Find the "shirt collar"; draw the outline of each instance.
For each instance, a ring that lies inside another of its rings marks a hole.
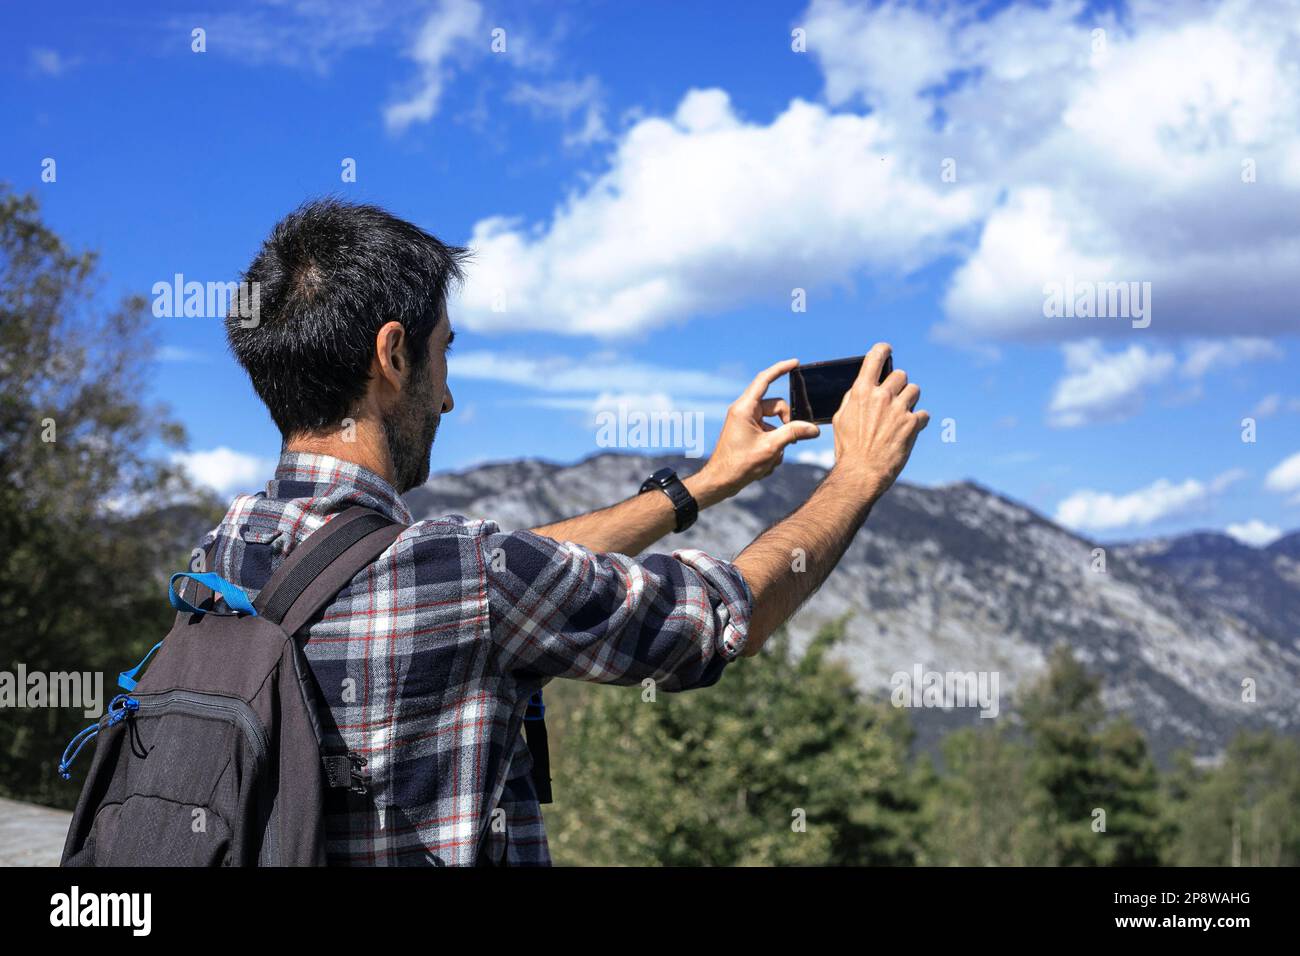
[[[280,457],[273,480],[268,483],[266,494],[270,500],[310,499],[308,510],[322,514],[332,514],[353,505],[371,508],[398,522],[408,525],[413,523],[413,516],[395,488],[380,476],[359,464],[327,455],[298,452],[285,452]]]

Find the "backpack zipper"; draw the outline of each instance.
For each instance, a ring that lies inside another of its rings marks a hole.
[[[141,714],[155,709],[186,713],[201,717],[215,713],[234,717],[254,746],[254,754],[259,767],[264,764],[269,750],[269,745],[265,732],[251,707],[243,700],[211,694],[205,694],[181,690],[173,690],[162,693],[138,695]]]
[[[269,752],[269,744],[265,731],[250,705],[241,699],[178,689],[152,695],[140,695],[139,712],[182,713],[198,717],[217,715],[233,717],[241,727],[252,745],[256,767],[263,786],[267,786],[267,777],[261,773],[265,766]],[[279,864],[278,827],[274,821],[274,800],[271,804],[271,818],[267,820],[258,855],[258,865],[270,866]]]

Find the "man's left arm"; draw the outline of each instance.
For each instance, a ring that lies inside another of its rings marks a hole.
[[[695,499],[701,511],[733,495],[753,481],[767,476],[782,460],[785,447],[796,441],[818,437],[820,430],[812,423],[790,420],[789,404],[782,398],[764,398],[767,387],[798,364],[797,358],[776,363],[759,374],[728,410],[719,441],[708,461],[699,471],[682,479],[685,488]],[[637,555],[675,529],[674,507],[666,494],[651,492],[637,495],[615,505],[531,530],[540,535],[559,541],[569,541],[596,552]],[[778,428],[763,419],[778,416],[782,422]]]

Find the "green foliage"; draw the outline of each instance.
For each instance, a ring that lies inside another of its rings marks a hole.
[[[1127,717],[1113,721],[1103,728],[1098,739],[1098,770],[1095,775],[1097,807],[1105,811],[1105,829],[1096,858],[1097,863],[1116,866],[1152,866],[1161,863],[1174,833],[1161,813],[1161,784],[1156,766],[1150,758],[1145,741],[1137,727]]]
[[[1045,677],[1027,692],[1020,708],[1028,735],[1032,742],[1028,766],[1028,812],[1031,819],[1030,855],[1036,863],[1051,865],[1156,865],[1167,836],[1158,812],[1159,781],[1142,736],[1128,721],[1106,722],[1098,678],[1090,674],[1064,644],[1053,650]]]
[[[1107,721],[1097,681],[1063,645],[1052,653],[1046,674],[1021,697],[1019,712],[1023,730],[1017,737],[1006,727],[959,731],[950,735],[944,746],[945,769],[928,801],[930,857],[936,862],[960,865],[1155,865],[1171,836],[1160,810],[1160,780],[1141,735],[1129,720]]]
[[[1166,784],[1166,815],[1176,834],[1167,861],[1177,865],[1222,866],[1300,866],[1300,741],[1269,733],[1251,732],[1239,735],[1229,747],[1220,766],[1197,768],[1187,754],[1181,755]]]
[[[848,673],[826,655],[843,634],[843,624],[825,629],[797,659],[784,638],[773,641],[760,657],[731,665],[716,688],[683,694],[659,694],[652,700],[643,688],[595,688],[557,736],[556,757],[557,803],[546,812],[553,855],[559,863],[603,864],[734,865],[904,864],[916,862],[919,809],[908,774],[906,729],[895,710],[859,700]]]
[[[976,866],[991,865],[1024,865],[1029,862],[1030,819],[1027,796],[1027,749],[998,728],[956,730],[948,735],[942,745],[943,772],[935,775],[926,789],[926,862],[942,865]]]
[[[130,513],[130,502],[198,501],[155,450],[180,444],[183,432],[162,411],[139,404],[150,353],[143,300],[131,299],[112,309],[95,304],[96,260],[92,253],[73,253],[41,220],[34,198],[15,195],[0,183],[0,542],[0,669],[6,670],[104,672],[104,704],[114,691],[116,676],[165,632],[170,620],[159,575],[168,564],[183,567],[187,556],[168,521]],[[66,783],[55,775],[58,757],[69,736],[88,722],[80,709],[43,707],[5,711],[0,748],[0,794],[68,807],[76,799],[78,778]]]
[[[843,623],[820,634],[803,658],[795,659],[784,637],[757,658],[735,663],[717,688],[645,701],[639,689],[591,688],[560,684],[548,690],[555,729],[556,804],[546,810],[553,854],[560,864],[1020,865],[1293,864],[1300,859],[1300,757],[1296,741],[1267,734],[1242,735],[1219,768],[1196,768],[1186,756],[1162,779],[1137,728],[1127,718],[1107,719],[1098,682],[1065,647],[1054,651],[1046,674],[1021,697],[1018,722],[958,730],[944,738],[938,768],[926,758],[908,759],[909,730],[903,712],[859,699],[845,671],[826,656],[843,634]],[[807,832],[791,830],[793,808],[806,810]]]

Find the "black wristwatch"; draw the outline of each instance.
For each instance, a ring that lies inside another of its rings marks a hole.
[[[681,532],[693,525],[698,516],[698,503],[686,488],[673,469],[665,467],[652,474],[640,487],[641,493],[657,489],[663,491],[673,503],[676,517],[675,532]]]

